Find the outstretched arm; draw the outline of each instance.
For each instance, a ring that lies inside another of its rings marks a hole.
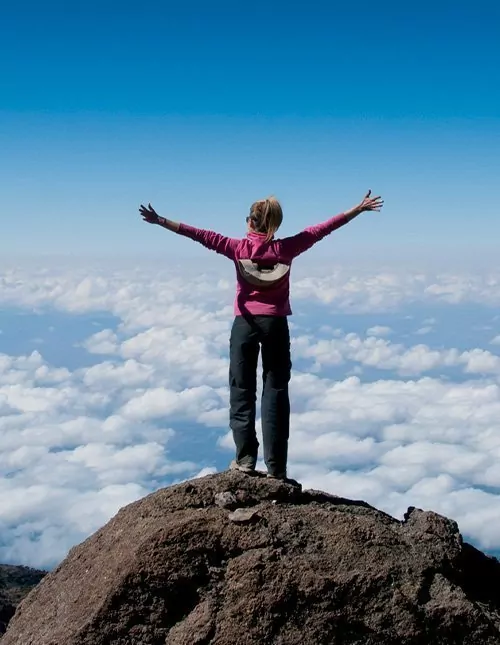
[[[159,216],[149,203],[147,207],[141,205],[139,209],[144,221],[153,224],[159,225],[169,230],[189,238],[200,243],[207,248],[225,256],[231,259],[235,259],[235,251],[239,241],[208,230],[200,229]]]
[[[379,197],[371,198],[371,191],[368,192],[362,202],[353,208],[331,218],[322,223],[307,228],[303,231],[294,236],[289,237],[282,240],[282,245],[283,253],[293,259],[310,248],[316,243],[335,230],[346,224],[363,212],[368,211],[380,211],[383,205],[383,200]]]

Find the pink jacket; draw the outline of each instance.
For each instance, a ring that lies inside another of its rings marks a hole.
[[[237,277],[237,289],[234,307],[234,315],[260,315],[287,316],[292,314],[289,300],[290,284],[290,268],[293,260],[323,238],[349,221],[345,214],[340,214],[320,224],[312,226],[293,236],[282,239],[273,239],[267,243],[265,234],[250,232],[242,239],[229,238],[215,232],[196,228],[185,224],[180,224],[178,233],[194,240],[235,262]],[[266,278],[266,274],[271,275],[273,270],[278,270],[278,279]]]

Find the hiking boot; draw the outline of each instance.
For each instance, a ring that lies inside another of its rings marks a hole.
[[[268,471],[267,476],[268,478],[273,479],[286,480],[287,478],[286,472],[284,473],[276,473],[278,474],[270,473]]]
[[[267,473],[267,478],[282,481],[293,486],[301,489],[302,485],[297,481],[293,479],[287,477],[286,473],[280,473],[276,474],[272,473]]]
[[[244,473],[248,474],[252,474],[256,472],[255,467],[255,465],[250,463],[239,463],[235,460],[233,460],[230,465],[230,470],[237,470]]]

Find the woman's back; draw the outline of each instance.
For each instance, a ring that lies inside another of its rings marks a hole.
[[[287,316],[292,314],[289,298],[290,288],[290,271],[292,259],[284,252],[282,240],[267,239],[265,234],[249,231],[246,238],[242,239],[236,247],[234,260],[236,268],[237,284],[234,311],[235,315],[258,315]]]

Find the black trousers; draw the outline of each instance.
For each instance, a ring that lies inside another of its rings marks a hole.
[[[286,474],[288,447],[290,408],[288,388],[291,374],[290,338],[287,318],[274,316],[236,316],[232,327],[230,342],[230,370],[229,374],[230,396],[230,424],[236,446],[236,460],[241,464],[255,466],[259,445],[255,429],[257,378],[257,366],[260,347],[262,349],[263,387],[261,406],[261,414],[264,448],[264,460],[270,473],[276,475]]]

